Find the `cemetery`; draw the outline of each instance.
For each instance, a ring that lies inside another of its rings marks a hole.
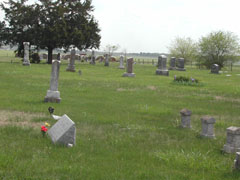
[[[160,1],[124,1],[76,0],[72,1],[54,0],[41,1],[37,0],[8,0],[0,2],[0,180],[50,179],[115,180],[226,180],[240,180],[240,43],[237,19],[233,13],[239,5],[231,0],[226,4],[224,0],[220,2]],[[155,22],[159,19],[160,23]]]
[[[1,165],[0,176],[9,179],[23,179],[29,177],[33,179],[68,179],[71,175],[71,179],[204,179],[239,179],[239,151],[240,147],[239,134],[239,112],[240,102],[239,95],[240,91],[239,82],[240,67],[234,66],[233,71],[221,70],[218,74],[210,73],[208,69],[200,70],[195,67],[181,66],[186,71],[169,70],[168,76],[156,76],[156,66],[152,64],[134,64],[134,58],[128,58],[127,62],[122,61],[120,56],[119,61],[113,62],[107,61],[109,66],[105,67],[105,62],[96,61],[93,67],[93,63],[77,61],[70,57],[69,61],[56,59],[50,66],[45,60],[37,64],[25,65],[26,57],[22,63],[20,58],[15,58],[13,52],[0,50],[0,75],[1,79],[0,98],[0,137],[1,144],[0,153]],[[204,85],[200,86],[191,86],[172,83],[175,77],[195,77]],[[159,71],[166,71],[171,65],[169,56],[168,63],[163,62],[161,57],[154,60],[162,64],[157,67]],[[54,114],[55,120],[48,113]],[[41,131],[46,132],[43,137]],[[79,76],[78,70],[83,73]],[[46,122],[50,127],[44,126]],[[70,54],[76,54],[72,50]]]

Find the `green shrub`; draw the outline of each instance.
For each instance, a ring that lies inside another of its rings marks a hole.
[[[190,77],[181,76],[177,77],[175,74],[174,79],[174,81],[172,81],[176,84],[184,85],[188,85],[192,86],[201,85],[199,82],[199,80],[191,77],[189,78]]]
[[[31,57],[32,64],[33,63],[40,63],[40,57],[38,53],[33,53]]]

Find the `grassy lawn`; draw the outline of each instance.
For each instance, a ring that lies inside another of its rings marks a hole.
[[[240,126],[239,110],[240,106],[240,68],[234,68],[234,72],[229,72],[218,75],[210,74],[208,70],[200,70],[187,67],[187,72],[171,71],[169,77],[155,75],[156,67],[150,64],[141,65],[137,64],[134,66],[135,78],[121,77],[125,70],[118,69],[118,63],[111,63],[109,67],[105,67],[103,63],[98,63],[94,66],[89,64],[76,62],[76,71],[81,69],[82,74],[66,72],[67,62],[63,60],[60,70],[59,89],[62,100],[61,104],[45,103],[43,101],[49,86],[51,66],[46,64],[33,64],[29,67],[22,66],[20,60],[13,57],[12,53],[0,50],[0,165],[0,179],[97,179],[110,180],[141,179],[148,180],[153,179],[204,180],[240,179],[240,173],[232,169],[235,155],[222,153],[221,150],[226,141],[226,128],[230,126]],[[44,122],[54,123],[47,110],[49,106],[53,106],[57,115],[67,114],[76,124],[77,129],[76,146],[72,148],[67,148],[53,145],[49,138],[42,138],[40,129]],[[216,117],[215,131],[216,139],[207,139],[199,137],[201,130],[201,123],[200,118],[205,115]],[[177,85],[172,83],[174,75],[181,75],[199,79],[203,85],[199,87]],[[192,130],[180,129],[180,116],[179,111],[184,108],[192,110]],[[230,77],[225,75],[230,73]]]

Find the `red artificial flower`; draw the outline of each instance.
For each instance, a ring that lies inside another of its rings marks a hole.
[[[44,126],[41,126],[41,131],[46,132],[47,132],[48,129]]]

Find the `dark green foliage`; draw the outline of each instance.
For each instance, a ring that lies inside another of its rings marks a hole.
[[[34,63],[39,63],[40,61],[40,57],[38,53],[33,53],[31,56],[31,62]]]
[[[93,7],[90,0],[83,1],[79,0],[72,0],[68,1],[64,0],[40,0],[36,3],[31,5],[27,5],[25,0],[19,1],[9,0],[5,3],[1,3],[1,7],[5,14],[5,21],[9,25],[6,27],[3,22],[0,24],[6,35],[4,37],[0,31],[0,40],[5,42],[5,43],[19,46],[17,54],[21,56],[22,46],[23,42],[30,42],[30,45],[34,45],[39,48],[48,50],[48,63],[52,64],[52,53],[55,48],[63,48],[67,49],[72,46],[76,47],[81,50],[91,48],[98,48],[100,44],[100,38],[98,24],[92,15]]]
[[[184,85],[188,85],[192,86],[201,85],[199,82],[199,80],[191,77],[189,78],[190,77],[180,76],[176,77],[178,76],[174,76],[174,83],[177,84]]]

